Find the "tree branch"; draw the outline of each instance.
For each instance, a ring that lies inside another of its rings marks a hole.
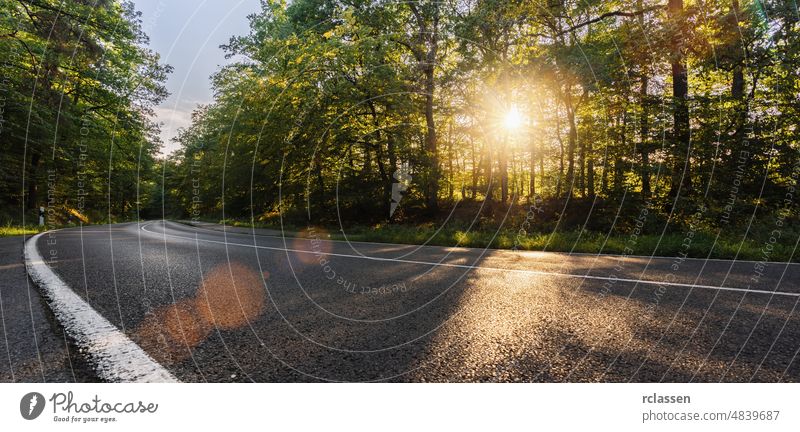
[[[528,36],[536,36],[540,37],[553,38],[573,32],[581,28],[598,22],[611,17],[633,17],[640,16],[653,11],[666,9],[666,5],[658,5],[631,12],[619,11],[606,12],[596,17],[574,25],[568,28],[549,35],[538,33],[529,34]]]
[[[571,32],[583,27],[600,21],[607,18],[620,16],[625,17],[634,17],[642,15],[649,12],[667,8],[663,4],[642,9],[638,11],[630,12],[616,11],[608,12],[594,18],[575,25],[561,32],[563,34]]]

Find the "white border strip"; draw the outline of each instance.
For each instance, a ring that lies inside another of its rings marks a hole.
[[[548,276],[569,278],[624,282],[648,285],[666,286],[723,291],[740,292],[754,294],[766,294],[775,296],[800,297],[800,292],[774,291],[688,283],[659,281],[655,280],[609,277],[544,271],[513,268],[506,268],[437,262],[394,258],[390,258],[319,251],[246,244],[179,236],[166,233],[166,225],[161,225],[165,232],[160,233],[145,228],[157,222],[150,222],[140,226],[141,230],[154,235],[179,239],[195,243],[202,242],[232,246],[270,250],[322,256],[330,256],[384,262],[391,262],[420,265],[456,268],[471,270],[482,270]]]
[[[465,250],[485,250],[501,252],[536,253],[559,255],[566,257],[579,256],[584,256],[598,258],[609,258],[613,259],[622,258],[665,259],[672,260],[677,257],[671,256],[649,255],[625,255],[617,253],[567,252],[530,249],[519,249],[515,251],[511,249],[493,248],[483,248],[462,246],[420,245],[405,243],[397,243],[368,241],[325,239],[319,238],[324,241],[342,243],[410,247],[443,248]],[[215,224],[223,229],[216,229],[201,225],[194,225],[191,221],[166,219],[166,221],[175,223],[199,230],[230,235],[242,235],[250,237],[256,236],[283,239],[300,239],[311,240],[314,238],[289,235],[260,234],[254,231],[261,228]],[[704,258],[682,257],[681,259],[687,261],[698,261],[727,262],[736,264],[749,263],[758,263],[791,266],[799,266],[800,262],[772,261],[714,258]],[[240,228],[250,230],[247,232],[231,231],[230,228]]]
[[[103,317],[81,298],[59,277],[51,270],[38,252],[36,246],[37,240],[45,233],[40,233],[28,239],[25,245],[25,263],[28,275],[43,291],[54,314],[65,330],[88,354],[100,378],[112,382],[180,382],[177,378],[149,356],[145,351]]]

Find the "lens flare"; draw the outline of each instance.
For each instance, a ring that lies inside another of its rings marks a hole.
[[[290,255],[292,262],[298,262],[308,266],[317,263],[329,253],[331,252],[332,244],[329,240],[330,236],[328,232],[320,228],[312,227],[301,231],[292,243],[292,249],[304,252],[291,252]]]
[[[157,361],[166,364],[173,364],[187,359],[195,348],[208,338],[215,327],[221,330],[231,330],[244,326],[263,312],[266,296],[263,282],[256,272],[239,263],[225,263],[217,266],[207,273],[194,297],[181,300],[173,304],[160,307],[147,314],[131,337]],[[269,272],[265,271],[263,275],[264,279],[269,278]]]
[[[172,364],[183,360],[189,357],[191,350],[204,341],[210,333],[212,328],[211,324],[201,317],[196,306],[196,299],[190,298],[157,309],[147,316],[137,328],[132,338],[157,361],[167,364]]]
[[[219,265],[211,270],[205,277],[197,295],[197,308],[200,316],[222,329],[234,329],[245,325],[251,320],[260,315],[263,310],[266,298],[264,284],[261,277],[248,267],[237,263]]]

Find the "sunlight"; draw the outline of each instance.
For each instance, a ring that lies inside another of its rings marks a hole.
[[[509,111],[505,114],[504,121],[504,126],[507,130],[511,131],[515,131],[521,128],[523,124],[523,116],[519,109],[513,104]]]

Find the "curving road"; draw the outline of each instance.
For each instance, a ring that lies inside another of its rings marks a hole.
[[[275,232],[223,231],[217,226],[195,227],[173,222],[158,221],[60,230],[41,236],[35,245],[52,269],[75,293],[181,381],[234,381],[636,381],[800,381],[800,265],[663,258],[600,256],[328,241],[326,233],[310,231],[299,237],[284,237]]]

